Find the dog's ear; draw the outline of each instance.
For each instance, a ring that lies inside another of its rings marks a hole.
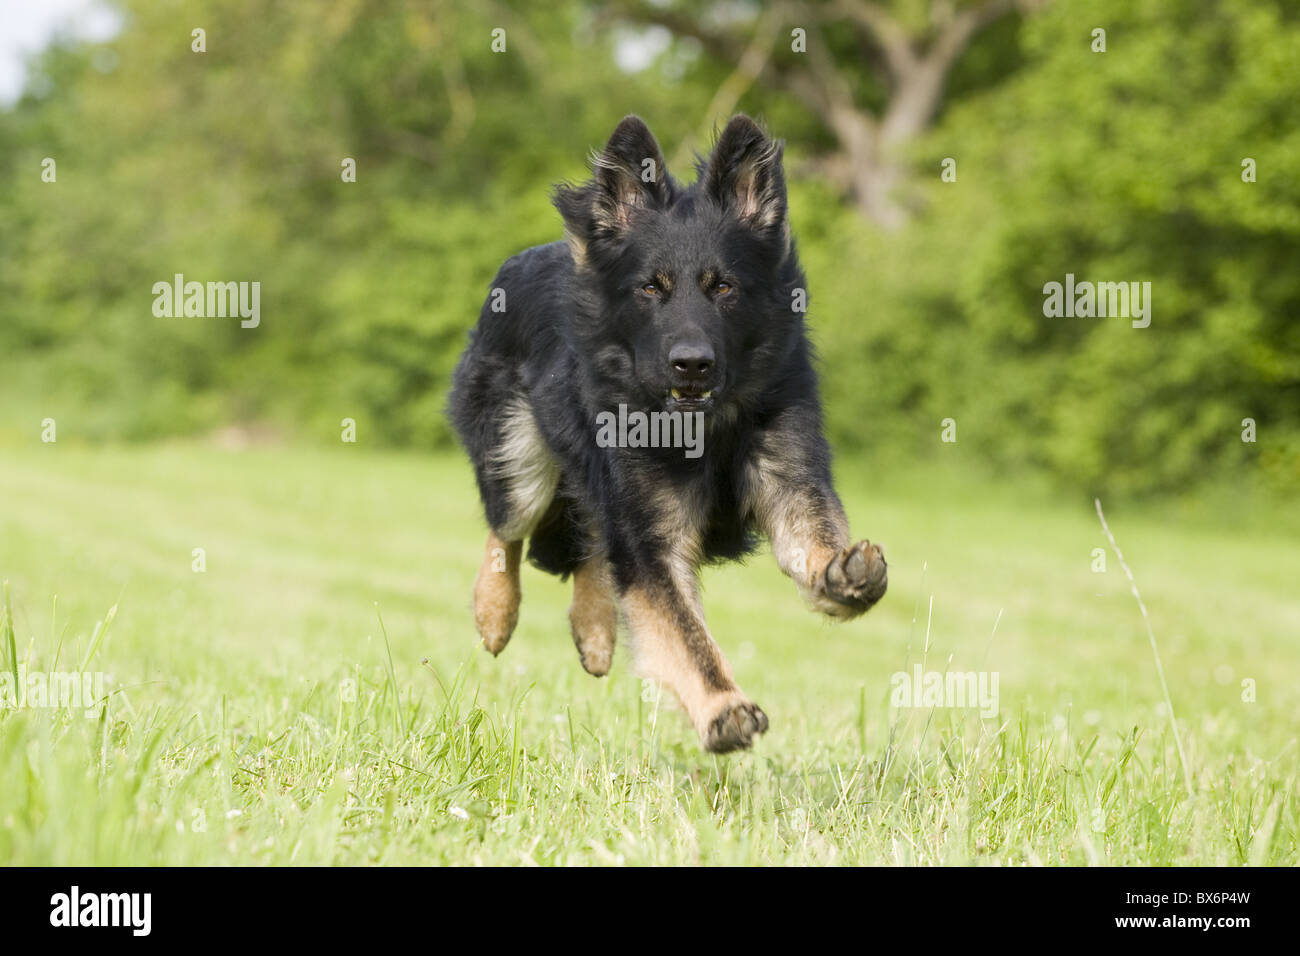
[[[566,223],[566,234],[577,261],[585,255],[587,244],[600,239],[618,239],[627,231],[636,210],[646,208],[664,208],[671,198],[672,186],[659,145],[645,123],[636,115],[629,115],[620,122],[603,149],[592,154],[593,181],[581,186],[562,185],[556,188],[554,203]]]
[[[731,119],[719,137],[714,150],[701,171],[701,180],[707,194],[751,228],[774,237],[786,235],[787,197],[782,161],[784,143],[769,138],[753,120],[741,113]]]

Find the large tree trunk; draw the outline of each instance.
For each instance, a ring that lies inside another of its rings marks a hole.
[[[860,111],[844,108],[832,108],[827,115],[828,124],[835,133],[842,152],[839,162],[831,164],[832,180],[868,220],[884,228],[891,229],[901,226],[907,219],[906,211],[898,202],[894,194],[903,174],[901,166],[889,157],[888,150],[871,119]]]

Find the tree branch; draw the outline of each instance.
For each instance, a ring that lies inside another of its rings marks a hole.
[[[938,107],[947,77],[955,61],[966,49],[977,32],[1010,12],[1015,6],[1014,0],[987,0],[978,6],[965,9],[948,21],[910,72],[900,75],[898,84],[881,123],[881,139],[883,144],[890,145],[910,139],[927,127]]]
[[[760,18],[750,42],[740,57],[735,69],[721,84],[711,100],[701,121],[701,128],[693,140],[697,141],[707,136],[709,129],[719,116],[729,117],[744,94],[765,71],[772,56],[780,25],[780,7],[772,7]],[[694,147],[694,141],[689,137],[679,145],[670,162],[670,168],[676,168],[689,163],[689,155]]]
[[[911,39],[904,28],[884,9],[877,4],[866,0],[834,0],[822,19],[846,19],[854,23],[860,31],[869,35],[882,50],[891,73],[897,76],[910,72],[916,64],[917,60]]]

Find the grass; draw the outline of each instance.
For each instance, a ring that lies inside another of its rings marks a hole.
[[[841,461],[841,488],[856,531],[888,545],[891,592],[864,620],[831,628],[807,612],[767,555],[704,575],[710,622],[745,688],[773,720],[754,752],[720,759],[702,753],[684,718],[617,660],[612,677],[596,681],[581,670],[566,627],[567,587],[528,568],[520,628],[499,660],[477,648],[467,601],[484,534],[467,466],[456,458],[279,448],[227,452],[194,443],[129,449],[60,444],[0,451],[0,574],[10,585],[0,630],[0,672],[101,671],[106,702],[96,715],[68,706],[0,708],[0,858],[13,864],[1298,864],[1297,729],[1300,724],[1300,615],[1293,514],[1219,513],[1203,504],[1152,510],[1106,502],[1106,515],[1146,601],[1178,721],[1192,789],[1185,785],[1144,622],[1091,504],[939,470],[874,475],[864,462]],[[926,669],[997,672],[1000,714],[984,720],[974,710],[890,708],[890,676],[922,662]],[[1093,573],[1094,548],[1106,548],[1107,571]]]

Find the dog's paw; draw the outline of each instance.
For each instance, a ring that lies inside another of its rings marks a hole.
[[[843,616],[851,617],[866,611],[881,599],[887,589],[887,565],[881,547],[864,540],[844,550],[831,560],[824,573],[824,594],[844,609]]]
[[[714,753],[724,753],[750,747],[754,737],[767,731],[769,724],[766,714],[755,704],[742,698],[727,704],[709,723],[703,741],[705,749]]]
[[[609,645],[590,645],[586,647],[579,647],[580,662],[585,671],[591,675],[597,677],[607,676],[612,663],[612,641]]]
[[[518,622],[519,610],[519,591],[517,586],[504,575],[497,575],[493,578],[481,578],[476,584],[474,595],[474,621],[484,647],[495,656],[499,655],[509,641]]]

